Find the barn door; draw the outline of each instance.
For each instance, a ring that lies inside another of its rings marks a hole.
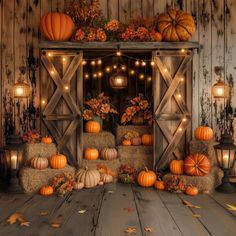
[[[188,142],[191,138],[191,108],[192,100],[191,102],[192,94],[191,88],[192,74],[192,60],[193,54],[191,50],[169,50],[167,51],[161,50],[153,52],[153,60],[155,64],[154,69],[153,94],[154,96],[154,165],[158,171],[168,168],[170,161],[174,159],[183,159],[187,152],[187,146]]]
[[[54,139],[60,152],[65,154],[70,164],[77,167],[80,163],[82,155],[82,113],[83,95],[82,64],[83,57],[82,52],[75,52],[62,50],[48,51],[46,50],[42,52],[41,59],[45,69],[42,70],[41,77],[41,104],[43,116],[42,118],[44,126],[42,128],[42,133],[51,135]]]

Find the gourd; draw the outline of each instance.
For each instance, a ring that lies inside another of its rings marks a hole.
[[[170,172],[173,174],[179,175],[183,174],[184,170],[184,161],[182,160],[172,160],[170,164]]]
[[[84,183],[80,182],[75,182],[73,186],[74,189],[79,190],[83,188],[84,187]]]
[[[85,131],[89,133],[99,133],[101,128],[100,123],[98,121],[92,120],[91,121],[87,121],[85,125]]]
[[[101,177],[99,171],[95,169],[88,169],[88,167],[84,167],[84,168],[79,169],[75,177],[77,182],[81,182],[83,183],[85,188],[91,188],[97,186],[99,182]]]
[[[192,186],[188,186],[185,191],[185,194],[192,196],[194,196],[198,194],[199,192],[197,187]]]
[[[155,172],[152,171],[147,169],[147,167],[145,167],[144,170],[141,171],[138,175],[138,176],[137,180],[139,185],[143,187],[149,187],[153,186],[156,181],[157,177],[155,173]]]
[[[86,148],[84,152],[84,158],[87,160],[97,160],[99,156],[99,151],[95,148]]]
[[[50,186],[42,186],[39,191],[40,195],[48,196],[53,194],[54,191],[52,187]]]
[[[125,146],[131,146],[131,144],[132,144],[130,140],[125,139],[122,141],[122,145]]]
[[[131,139],[131,141],[132,145],[137,146],[141,145],[142,143],[142,141],[140,137],[135,137]]]
[[[111,175],[107,174],[102,174],[101,177],[101,181],[105,183],[109,183],[113,181],[113,177]]]
[[[103,148],[100,154],[102,159],[107,160],[113,160],[117,158],[117,150],[114,148],[105,148],[107,147]]]
[[[51,137],[45,136],[47,137],[43,137],[41,138],[41,142],[45,144],[51,144],[53,140],[52,139]]]
[[[165,185],[164,181],[158,180],[157,180],[154,185],[155,188],[159,190],[164,190],[165,189]]]
[[[51,168],[56,169],[61,169],[66,167],[67,163],[67,159],[65,155],[57,153],[57,154],[51,156],[50,160],[49,161]]]
[[[37,157],[33,157],[30,161],[30,166],[35,169],[44,169],[48,167],[48,158],[44,157],[40,157],[41,156]]]
[[[213,131],[210,127],[206,126],[200,126],[196,128],[195,131],[195,138],[198,140],[204,141],[208,141],[212,139],[213,137]]]
[[[153,135],[151,134],[143,134],[142,137],[142,144],[146,146],[150,146],[153,145]]]

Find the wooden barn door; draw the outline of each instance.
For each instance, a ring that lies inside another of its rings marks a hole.
[[[162,50],[153,52],[153,61],[155,62],[154,71],[153,91],[154,99],[154,165],[157,171],[163,170],[167,169],[171,160],[176,159],[183,159],[187,153],[187,146],[188,142],[191,138],[191,118],[192,90],[191,92],[192,84],[192,64],[193,52],[190,50]]]
[[[48,134],[53,137],[57,145],[58,151],[66,155],[70,165],[76,166],[80,165],[82,154],[82,115],[83,93],[82,62],[83,56],[82,52],[59,50],[51,51],[53,50],[42,50],[41,60],[44,67],[41,72],[41,99],[42,115],[43,124],[41,130],[42,134],[46,135]]]

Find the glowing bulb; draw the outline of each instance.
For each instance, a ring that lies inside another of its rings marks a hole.
[[[117,51],[116,54],[117,56],[121,56],[122,55],[121,51]]]
[[[181,52],[184,53],[185,51],[185,49],[181,49]]]
[[[180,81],[183,82],[184,80],[183,76],[181,79],[180,77]]]
[[[89,74],[85,74],[85,78],[88,79],[89,78]]]
[[[95,74],[97,73],[93,74],[93,78],[97,78],[97,74]]]
[[[147,79],[148,82],[151,82],[152,78],[150,75]]]
[[[106,67],[105,71],[106,69],[106,73],[107,71],[108,73],[112,70],[111,69],[110,67]]]
[[[146,66],[146,62],[144,61],[142,61],[142,66]]]
[[[98,72],[98,77],[102,77],[103,73],[102,75],[102,72]]]
[[[91,60],[91,65],[94,66],[96,65],[94,64],[96,64],[94,60],[92,62]]]
[[[18,87],[17,89],[16,87],[16,94],[19,96],[23,95],[24,92],[22,87]]]
[[[179,94],[176,96],[180,99],[182,96],[183,95]]]
[[[64,61],[65,63],[66,59],[65,56],[64,58],[63,56],[62,61]]]
[[[83,59],[82,65],[86,65],[86,61],[84,60]]]
[[[43,100],[41,102],[43,105],[47,103],[45,102],[47,101]]]
[[[154,61],[151,61],[150,65],[151,63],[151,66],[153,66],[155,65]]]
[[[52,53],[50,53],[46,54],[50,57],[52,56]]]
[[[120,68],[124,71],[127,69],[125,68],[127,67],[123,66]]]
[[[166,67],[164,70],[165,73],[168,71]]]
[[[144,74],[140,74],[139,78],[142,80],[144,79]]]
[[[178,128],[178,131],[181,132],[183,130],[180,126],[180,128]]]
[[[117,65],[113,65],[113,68],[116,69],[117,69]]]
[[[69,90],[69,86],[66,85],[64,88],[65,90]]]
[[[53,75],[54,73],[53,69],[50,73]]]
[[[102,60],[100,58],[97,62],[98,65],[101,65],[102,64]]]
[[[184,122],[188,121],[186,120],[188,119],[184,117],[182,120]]]
[[[139,66],[140,64],[141,63],[137,60],[135,63],[135,66]]]
[[[133,75],[135,74],[135,71],[134,70],[130,70],[130,74]]]
[[[224,88],[218,88],[217,87],[216,92],[218,96],[223,96],[224,94]]]

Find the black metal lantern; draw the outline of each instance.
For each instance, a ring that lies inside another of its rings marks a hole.
[[[235,157],[236,147],[233,143],[233,140],[231,135],[226,132],[222,137],[219,144],[215,145],[214,148],[216,152],[217,159],[219,167],[223,170],[224,174],[223,178],[222,179],[222,184],[217,187],[216,190],[223,193],[232,193],[236,192],[236,187],[235,187],[230,183],[229,178],[229,173],[231,168],[232,170],[235,161]]]
[[[125,74],[119,71],[118,72],[111,76],[109,81],[110,85],[111,88],[116,89],[123,89],[127,87],[128,83],[128,82],[127,78]]]
[[[20,168],[23,164],[24,162],[23,153],[24,149],[24,145],[22,144],[17,144],[13,145],[8,145],[4,147],[4,156],[9,174],[10,174],[10,179],[8,191],[11,192],[16,193],[20,193],[23,191],[22,190],[19,184],[18,173]]]

